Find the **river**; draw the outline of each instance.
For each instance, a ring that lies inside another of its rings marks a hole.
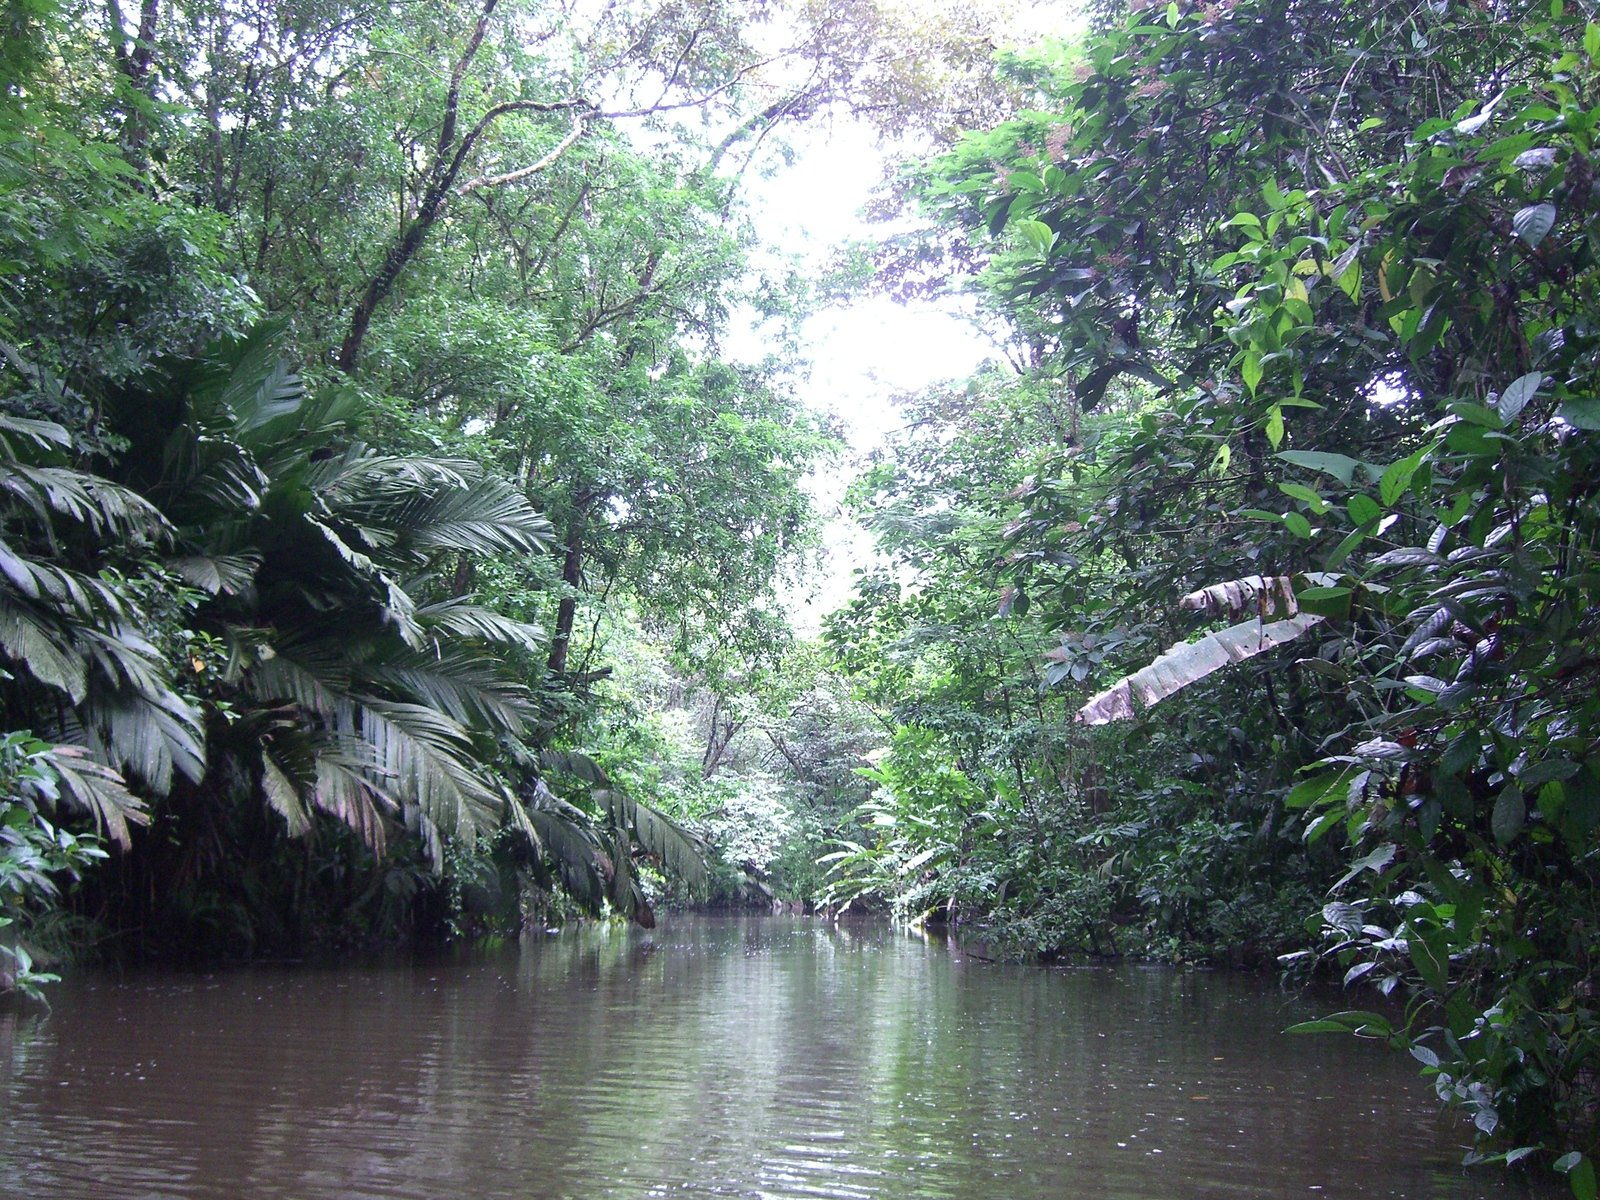
[[[1283,1036],[1284,1026],[1318,1012],[1319,1002],[1285,995],[1263,977],[1125,966],[1059,970],[999,965],[885,925],[837,927],[804,918],[674,918],[652,932],[593,926],[523,946],[436,961],[80,976],[53,989],[50,1015],[0,1014],[0,1196],[48,1200],[365,1200],[535,1200],[666,1197],[1166,1200],[1263,1197],[1503,1197],[1527,1195],[1498,1172],[1464,1174],[1458,1166],[1464,1135],[1405,1060],[1346,1038]]]

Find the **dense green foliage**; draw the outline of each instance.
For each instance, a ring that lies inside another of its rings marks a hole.
[[[1411,1050],[1447,1102],[1467,1110],[1489,1155],[1554,1151],[1578,1195],[1593,1195],[1599,1028],[1592,994],[1600,783],[1595,757],[1596,490],[1594,145],[1600,29],[1580,5],[1397,7],[1247,0],[1222,5],[1138,5],[1105,19],[1079,50],[1047,49],[1009,64],[1036,92],[1035,106],[921,170],[919,191],[944,222],[938,237],[892,255],[897,288],[926,287],[928,262],[966,274],[1010,333],[1016,370],[925,399],[912,430],[859,489],[898,574],[869,579],[829,632],[839,658],[900,722],[866,831],[840,852],[840,889],[883,893],[914,914],[942,906],[1036,952],[1127,950],[1224,959],[1269,950],[1403,1000],[1403,1011],[1362,1004],[1311,1028],[1353,1030]],[[1042,666],[1045,688],[1018,686]]]
[[[797,362],[733,360],[723,344],[738,322],[756,321],[784,348],[808,289],[782,265],[758,272],[741,183],[790,128],[828,111],[856,113],[892,138],[982,122],[995,109],[982,11],[923,25],[870,3],[749,7],[622,4],[582,13],[532,0],[482,0],[431,7],[315,1],[85,6],[22,0],[6,6],[0,90],[0,721],[16,748],[3,792],[8,981],[35,986],[32,953],[92,941],[151,953],[251,955],[420,934],[510,931],[572,908],[651,921],[652,900],[669,891],[760,898],[780,851],[803,876],[821,847],[795,849],[770,760],[735,744],[805,708],[797,675],[778,682],[793,647],[778,595],[815,536],[804,475],[837,444],[828,424],[794,400]],[[657,663],[671,686],[660,697],[620,671],[632,657]],[[707,755],[691,765],[692,719],[709,708]],[[864,33],[907,53],[859,56]]]
[[[1107,6],[1081,45],[1003,55],[997,85],[979,11],[922,22],[874,3],[566,7],[519,0],[416,6],[308,0],[93,9],[17,0],[0,43],[0,730],[0,981],[32,991],[48,978],[34,951],[99,939],[152,953],[259,954],[420,934],[506,932],[578,909],[649,921],[661,898],[889,906],[905,917],[954,921],[1014,952],[1319,966],[1393,998],[1316,1022],[1404,1047],[1504,1160],[1548,1152],[1581,1196],[1594,1196],[1600,1038],[1591,979],[1600,830],[1600,588],[1594,141],[1600,28],[1579,4],[1357,6],[1334,0]],[[1009,363],[919,396],[850,495],[882,554],[814,647],[790,632],[783,589],[816,538],[806,473],[838,448],[834,430],[794,400],[793,322],[822,287],[759,261],[740,182],[788,127],[838,111],[907,140],[974,129],[905,180],[938,223],[886,252],[884,285],[901,294],[969,289],[1001,331]],[[778,352],[752,363],[725,351],[738,321],[757,322]]]

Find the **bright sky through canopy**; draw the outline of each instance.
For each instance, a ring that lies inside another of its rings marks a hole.
[[[902,305],[886,297],[869,297],[831,306],[808,319],[803,328],[803,350],[813,367],[802,395],[814,408],[834,414],[844,421],[853,450],[867,451],[899,423],[891,396],[920,389],[940,380],[965,377],[996,351],[964,316],[960,303]],[[807,270],[821,272],[838,249],[849,241],[881,236],[885,230],[866,221],[861,213],[884,178],[885,160],[869,129],[843,116],[801,131],[795,160],[764,179],[752,180],[751,193],[762,240],[785,254],[799,254]],[[764,351],[757,335],[736,339],[731,349],[737,357],[759,357]]]

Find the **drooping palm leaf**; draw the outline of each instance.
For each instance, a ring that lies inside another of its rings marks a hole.
[[[591,911],[598,911],[604,898],[607,873],[603,868],[611,866],[588,815],[552,793],[542,781],[536,781],[523,797],[522,805],[536,834],[539,847],[555,867],[567,892],[580,904]]]
[[[434,824],[452,834],[470,839],[481,831],[494,828],[501,815],[503,796],[477,768],[470,740],[463,727],[438,710],[423,705],[366,698],[355,715],[362,739],[373,748],[375,767],[391,792],[400,794]]]
[[[481,475],[463,488],[436,491],[425,499],[409,501],[397,514],[397,528],[409,535],[409,542],[424,552],[452,550],[478,554],[511,553],[541,554],[547,552],[556,540],[552,525],[532,508],[523,494],[502,481]]]
[[[480,727],[500,733],[515,734],[535,715],[532,694],[522,685],[507,679],[501,661],[456,645],[441,645],[434,651],[416,651],[404,646],[379,649],[361,663],[362,680],[388,694],[409,695],[428,706],[440,710],[464,727]]]
[[[51,748],[51,756],[63,797],[70,804],[91,815],[100,831],[118,845],[125,847],[129,844],[129,823],[146,824],[150,819],[142,801],[128,790],[124,779],[114,770],[95,760],[80,746],[57,745]]]
[[[180,526],[193,521],[209,521],[227,513],[237,518],[260,508],[271,481],[245,449],[231,437],[207,433],[201,427],[185,425],[174,431],[165,448],[161,479],[165,485],[157,490],[168,513]]]
[[[125,773],[132,773],[159,793],[170,789],[175,771],[194,782],[204,777],[206,752],[200,716],[192,706],[174,694],[150,694],[127,690],[116,692],[106,688],[93,688],[80,708],[85,741],[104,762],[118,764]]]
[[[622,830],[645,852],[659,861],[665,869],[682,878],[693,891],[703,894],[710,888],[703,843],[687,831],[660,812],[616,789],[606,789],[594,792],[596,800],[603,804],[618,828]]]
[[[447,640],[464,639],[479,641],[502,647],[515,647],[537,654],[543,649],[546,639],[545,633],[539,626],[511,618],[493,609],[476,604],[466,598],[454,598],[416,607],[415,615],[430,642],[437,644]]]
[[[315,756],[315,779],[312,795],[314,805],[347,826],[376,853],[382,853],[386,844],[384,814],[399,812],[400,805],[375,783],[369,769],[330,749],[325,749]]]
[[[278,762],[270,751],[264,750],[262,757],[262,790],[269,807],[284,819],[286,830],[291,837],[297,837],[311,831],[311,817],[302,799],[302,788]]]
[[[7,414],[0,414],[0,455],[12,460],[21,460],[35,452],[70,451],[72,444],[71,436],[64,427],[53,421],[17,417]]]
[[[189,414],[211,429],[229,429],[245,443],[260,441],[265,432],[268,441],[280,441],[286,424],[295,422],[305,400],[305,389],[283,350],[288,341],[286,324],[280,320],[261,323],[243,338],[225,340],[214,345],[187,373],[182,385]]]
[[[573,776],[592,788],[610,788],[611,780],[601,765],[588,755],[577,751],[554,748],[548,748],[540,752],[539,759],[541,767],[545,770]]]
[[[187,584],[214,596],[230,596],[242,593],[252,586],[257,571],[262,563],[258,554],[183,555],[167,559],[164,565]]]
[[[58,691],[75,704],[86,696],[88,676],[87,662],[65,636],[59,623],[44,616],[32,606],[17,603],[15,596],[0,592],[0,651],[8,662],[23,669],[41,684]]]
[[[419,834],[436,864],[446,836],[470,837],[504,820],[506,794],[477,758],[480,748],[521,737],[533,712],[530,694],[505,661],[505,649],[535,653],[543,639],[538,630],[465,600],[420,604],[435,582],[428,576],[448,554],[542,553],[553,541],[552,529],[521,494],[471,461],[381,454],[345,438],[358,399],[349,388],[308,394],[279,351],[282,331],[267,329],[211,353],[201,368],[176,371],[168,389],[142,408],[134,391],[125,400],[128,437],[163,452],[142,459],[160,468],[156,486],[180,516],[173,570],[212,598],[194,616],[196,627],[218,638],[229,654],[214,683],[229,690],[234,734],[260,726],[253,749],[247,738],[230,743],[249,756],[246,773],[292,833],[308,830],[312,809],[329,813],[381,850],[387,823],[399,819]],[[531,830],[531,818],[517,811],[511,819]]]
[[[92,623],[104,616],[121,620],[126,614],[123,598],[116,587],[97,577],[44,562],[17,552],[5,540],[0,540],[0,574],[20,595],[18,600],[39,603],[41,615],[52,611],[64,620]]]
[[[110,481],[77,470],[53,466],[33,466],[15,460],[0,462],[0,494],[29,508],[40,523],[48,525],[53,517],[64,517],[98,536],[109,536],[154,543],[165,538],[170,529],[160,511],[144,498]]]
[[[365,544],[374,549],[397,547],[426,555],[445,549],[480,554],[504,552],[543,553],[554,543],[554,530],[518,490],[485,472],[478,464],[465,460],[377,455],[358,446],[315,467],[307,482],[340,520],[349,522]]]

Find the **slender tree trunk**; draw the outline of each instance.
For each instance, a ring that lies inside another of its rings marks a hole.
[[[388,296],[403,269],[417,253],[438,216],[444,198],[442,190],[436,193],[431,189],[422,209],[415,218],[406,225],[397,241],[389,248],[380,267],[369,282],[351,316],[350,325],[336,357],[336,365],[347,375],[353,370],[372,319],[378,307]]]
[[[558,606],[556,622],[547,662],[547,669],[550,675],[559,676],[565,673],[575,619],[577,592],[582,577],[582,550],[584,518],[580,513],[568,528],[563,561],[562,580],[568,586]]]
[[[107,0],[107,14],[116,66],[137,96],[131,99],[132,106],[126,114],[122,140],[132,166],[143,168],[146,162],[146,150],[149,134],[148,120],[143,105],[154,101],[152,84],[154,48],[159,16],[159,0],[141,0],[138,25],[131,44],[118,0]]]

